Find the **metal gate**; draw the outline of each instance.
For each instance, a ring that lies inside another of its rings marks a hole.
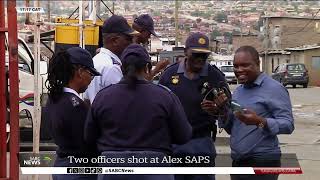
[[[18,156],[19,150],[18,146],[19,142],[19,123],[18,110],[19,106],[18,101],[18,95],[19,91],[18,86],[18,61],[17,54],[18,56],[17,33],[17,23],[16,0],[10,0],[6,2],[7,6],[7,16],[5,16],[5,2],[2,0],[0,0],[0,180],[19,180],[19,169]],[[7,32],[8,34],[8,39],[9,65],[9,106],[8,104],[10,114],[7,118],[7,101],[6,92],[7,88],[6,81],[6,69],[5,65],[6,61],[5,47],[5,38]],[[7,146],[6,141],[7,137],[6,126],[6,121],[8,117],[9,119],[10,127],[9,158],[7,159]],[[9,161],[10,167],[7,166],[7,160]],[[9,174],[7,174],[8,168],[9,170]],[[5,26],[7,21],[7,27]]]

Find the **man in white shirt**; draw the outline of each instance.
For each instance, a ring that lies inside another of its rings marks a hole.
[[[123,76],[121,69],[121,62],[119,58],[124,50],[128,45],[132,43],[133,35],[138,34],[138,32],[132,29],[125,18],[117,15],[113,15],[105,21],[102,27],[103,41],[104,46],[100,48],[100,52],[93,58],[94,66],[97,71],[101,73],[101,76],[94,78],[88,87],[84,95],[84,99],[87,101],[90,100],[91,105],[97,93],[102,89],[112,84],[115,84],[119,82]]]

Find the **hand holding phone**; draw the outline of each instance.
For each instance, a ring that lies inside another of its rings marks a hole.
[[[231,101],[231,108],[234,113],[237,112],[244,113],[244,108],[242,108],[242,106],[234,101]]]

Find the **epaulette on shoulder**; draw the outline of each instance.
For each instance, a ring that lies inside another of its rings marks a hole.
[[[165,91],[171,92],[171,90],[167,87],[163,85],[159,84],[155,84],[160,87],[162,87],[160,88],[167,90]]]
[[[77,96],[73,94],[71,95],[69,100],[70,100],[73,107],[75,107],[81,104],[80,103],[79,97],[77,97]]]

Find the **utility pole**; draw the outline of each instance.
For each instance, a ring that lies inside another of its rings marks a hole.
[[[84,49],[85,49],[84,38],[84,30],[83,32],[84,28],[83,24],[84,10],[84,4],[82,0],[79,0],[79,26],[80,24],[79,29],[79,36],[80,42],[79,47],[83,48]]]
[[[35,114],[33,121],[33,153],[38,154],[39,152],[40,136],[41,116],[40,91],[41,93],[39,84],[43,82],[41,82],[40,71],[40,52],[41,54],[40,47],[40,13],[36,14],[35,24],[34,45],[34,116]],[[34,3],[35,7],[40,7],[40,2],[41,1],[37,0]],[[33,180],[37,180],[39,179],[39,175],[33,175],[32,178]]]
[[[175,0],[175,47],[178,47],[178,41],[179,37],[177,36],[179,36],[178,27],[178,0]]]
[[[47,12],[48,12],[47,16],[48,22],[51,22],[51,17],[50,4],[50,0],[47,0]],[[47,28],[48,31],[52,28],[48,25]]]
[[[242,16],[243,6],[242,1],[240,1],[241,5],[240,18],[240,33],[241,41],[243,39],[242,26]]]
[[[114,15],[115,13],[115,4],[113,0],[112,5],[112,11]]]
[[[25,24],[30,24],[30,17],[29,13],[26,13],[26,17]],[[29,0],[24,1],[26,2],[26,7],[30,7],[30,0]]]
[[[269,20],[267,16],[266,19],[265,24],[266,22],[265,28],[266,28],[265,30],[266,34],[265,32],[266,43],[267,41],[265,48],[265,55],[264,62],[262,63],[264,67],[263,66],[263,71],[267,72],[267,65],[266,67],[267,63],[267,56],[269,44],[270,39],[269,41]]]
[[[101,11],[101,5],[100,7],[101,1],[102,0],[96,0],[96,11],[97,15],[101,16],[100,15]]]

